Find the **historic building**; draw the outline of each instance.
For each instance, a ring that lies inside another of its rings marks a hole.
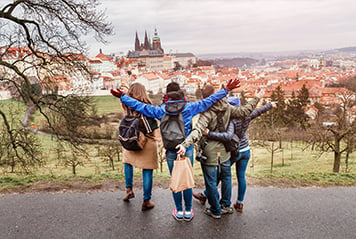
[[[139,66],[143,66],[150,69],[159,71],[164,70],[165,70],[164,58],[164,51],[161,46],[161,42],[157,32],[157,29],[155,29],[154,37],[152,38],[152,42],[148,39],[147,31],[145,31],[145,36],[144,41],[142,44],[139,39],[136,31],[135,46],[135,50],[133,51],[129,51],[127,57],[130,58],[135,58],[139,59]]]
[[[154,35],[151,41],[148,36],[147,31],[145,33],[144,41],[140,42],[137,31],[136,33],[135,42],[135,50],[128,52],[127,58],[135,59],[139,60],[139,66],[145,67],[151,70],[159,71],[166,70],[171,70],[175,68],[178,62],[180,66],[185,67],[191,66],[191,65],[196,63],[196,57],[192,53],[168,54],[164,54],[164,51],[161,45],[161,41],[156,28],[155,27]]]

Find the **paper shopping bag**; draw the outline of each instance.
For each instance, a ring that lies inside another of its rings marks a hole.
[[[194,178],[193,169],[190,161],[188,157],[183,157],[179,158],[179,156],[174,162],[170,183],[170,188],[174,193],[179,192],[194,187]]]

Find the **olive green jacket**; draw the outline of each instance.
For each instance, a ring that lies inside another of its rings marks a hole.
[[[182,144],[186,149],[193,144],[198,142],[207,127],[210,131],[217,131],[217,114],[213,111],[225,111],[223,118],[224,126],[226,130],[231,118],[243,118],[249,115],[255,108],[259,100],[260,99],[256,97],[253,99],[244,106],[238,107],[230,105],[225,98],[222,99],[216,103],[208,110],[200,114],[197,122],[195,126],[190,134],[185,140]],[[206,165],[216,166],[219,162],[222,163],[227,161],[230,157],[230,152],[226,152],[225,147],[221,142],[213,140],[209,140],[207,145],[204,150],[203,154],[208,158],[206,162],[201,162]],[[218,155],[220,154],[220,160]]]

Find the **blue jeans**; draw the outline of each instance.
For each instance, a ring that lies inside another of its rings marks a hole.
[[[231,204],[231,198],[232,184],[231,165],[231,161],[229,160],[220,165],[220,174],[218,171],[218,177],[217,186],[221,180],[221,196],[220,205],[225,207],[229,207]]]
[[[238,186],[238,193],[237,202],[242,204],[243,202],[246,190],[246,180],[245,175],[249,159],[250,159],[250,154],[251,156],[250,150],[246,150],[248,151],[240,152],[237,158],[231,158],[232,163],[236,162],[236,171]]]
[[[153,175],[153,169],[142,169],[143,187],[143,199],[146,200],[150,200],[151,198],[152,193]],[[125,178],[126,188],[132,187],[133,185],[133,172],[134,172],[132,164],[124,163],[124,170]]]
[[[231,204],[232,183],[231,166],[231,161],[229,160],[219,165],[221,166],[220,167],[220,171],[219,173],[219,168],[215,167],[217,171],[216,178],[216,188],[219,184],[221,180],[221,198],[219,202],[220,205],[224,207],[229,207]],[[203,193],[208,199],[209,202],[209,199],[207,191],[207,186]],[[208,175],[207,180],[206,180],[204,175],[205,185],[207,185],[206,181],[208,180],[212,177]],[[207,169],[206,173],[213,173],[211,169]],[[212,202],[215,203],[215,199],[212,199]],[[213,197],[217,197],[215,196],[213,192]],[[217,194],[217,195],[219,199],[219,194]],[[216,204],[215,206],[213,207],[217,208]],[[203,167],[207,167],[209,166],[205,166]],[[212,205],[210,202],[208,203]],[[214,210],[213,208],[212,213]],[[210,181],[209,184],[211,184]],[[204,169],[203,172],[204,173]]]
[[[174,193],[173,191],[172,193],[176,208],[177,211],[183,211],[183,206],[182,201],[184,197],[185,207],[185,211],[191,211],[192,209],[192,188],[188,189],[187,189],[182,192]],[[176,152],[167,150],[166,153],[166,157],[168,168],[171,175],[172,173],[173,168],[174,164],[174,160],[178,157]],[[189,158],[193,167],[194,160],[193,155],[193,148],[186,150],[185,156]]]

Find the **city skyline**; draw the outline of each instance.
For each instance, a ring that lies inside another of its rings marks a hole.
[[[311,50],[324,50],[354,46],[356,37],[356,29],[353,25],[356,20],[354,12],[356,8],[356,2],[349,0],[301,0],[297,1],[287,0],[245,0],[241,1],[221,0],[192,1],[184,0],[179,1],[155,0],[148,1],[140,0],[101,0],[100,9],[106,9],[107,20],[112,22],[115,35],[106,39],[110,42],[106,45],[94,42],[88,37],[87,42],[90,47],[89,56],[95,56],[101,48],[105,54],[122,52],[127,53],[128,50],[133,50],[136,30],[141,41],[144,39],[145,30],[152,39],[155,27],[157,29],[165,52],[191,52],[197,55],[213,53],[244,52],[273,52]]]

